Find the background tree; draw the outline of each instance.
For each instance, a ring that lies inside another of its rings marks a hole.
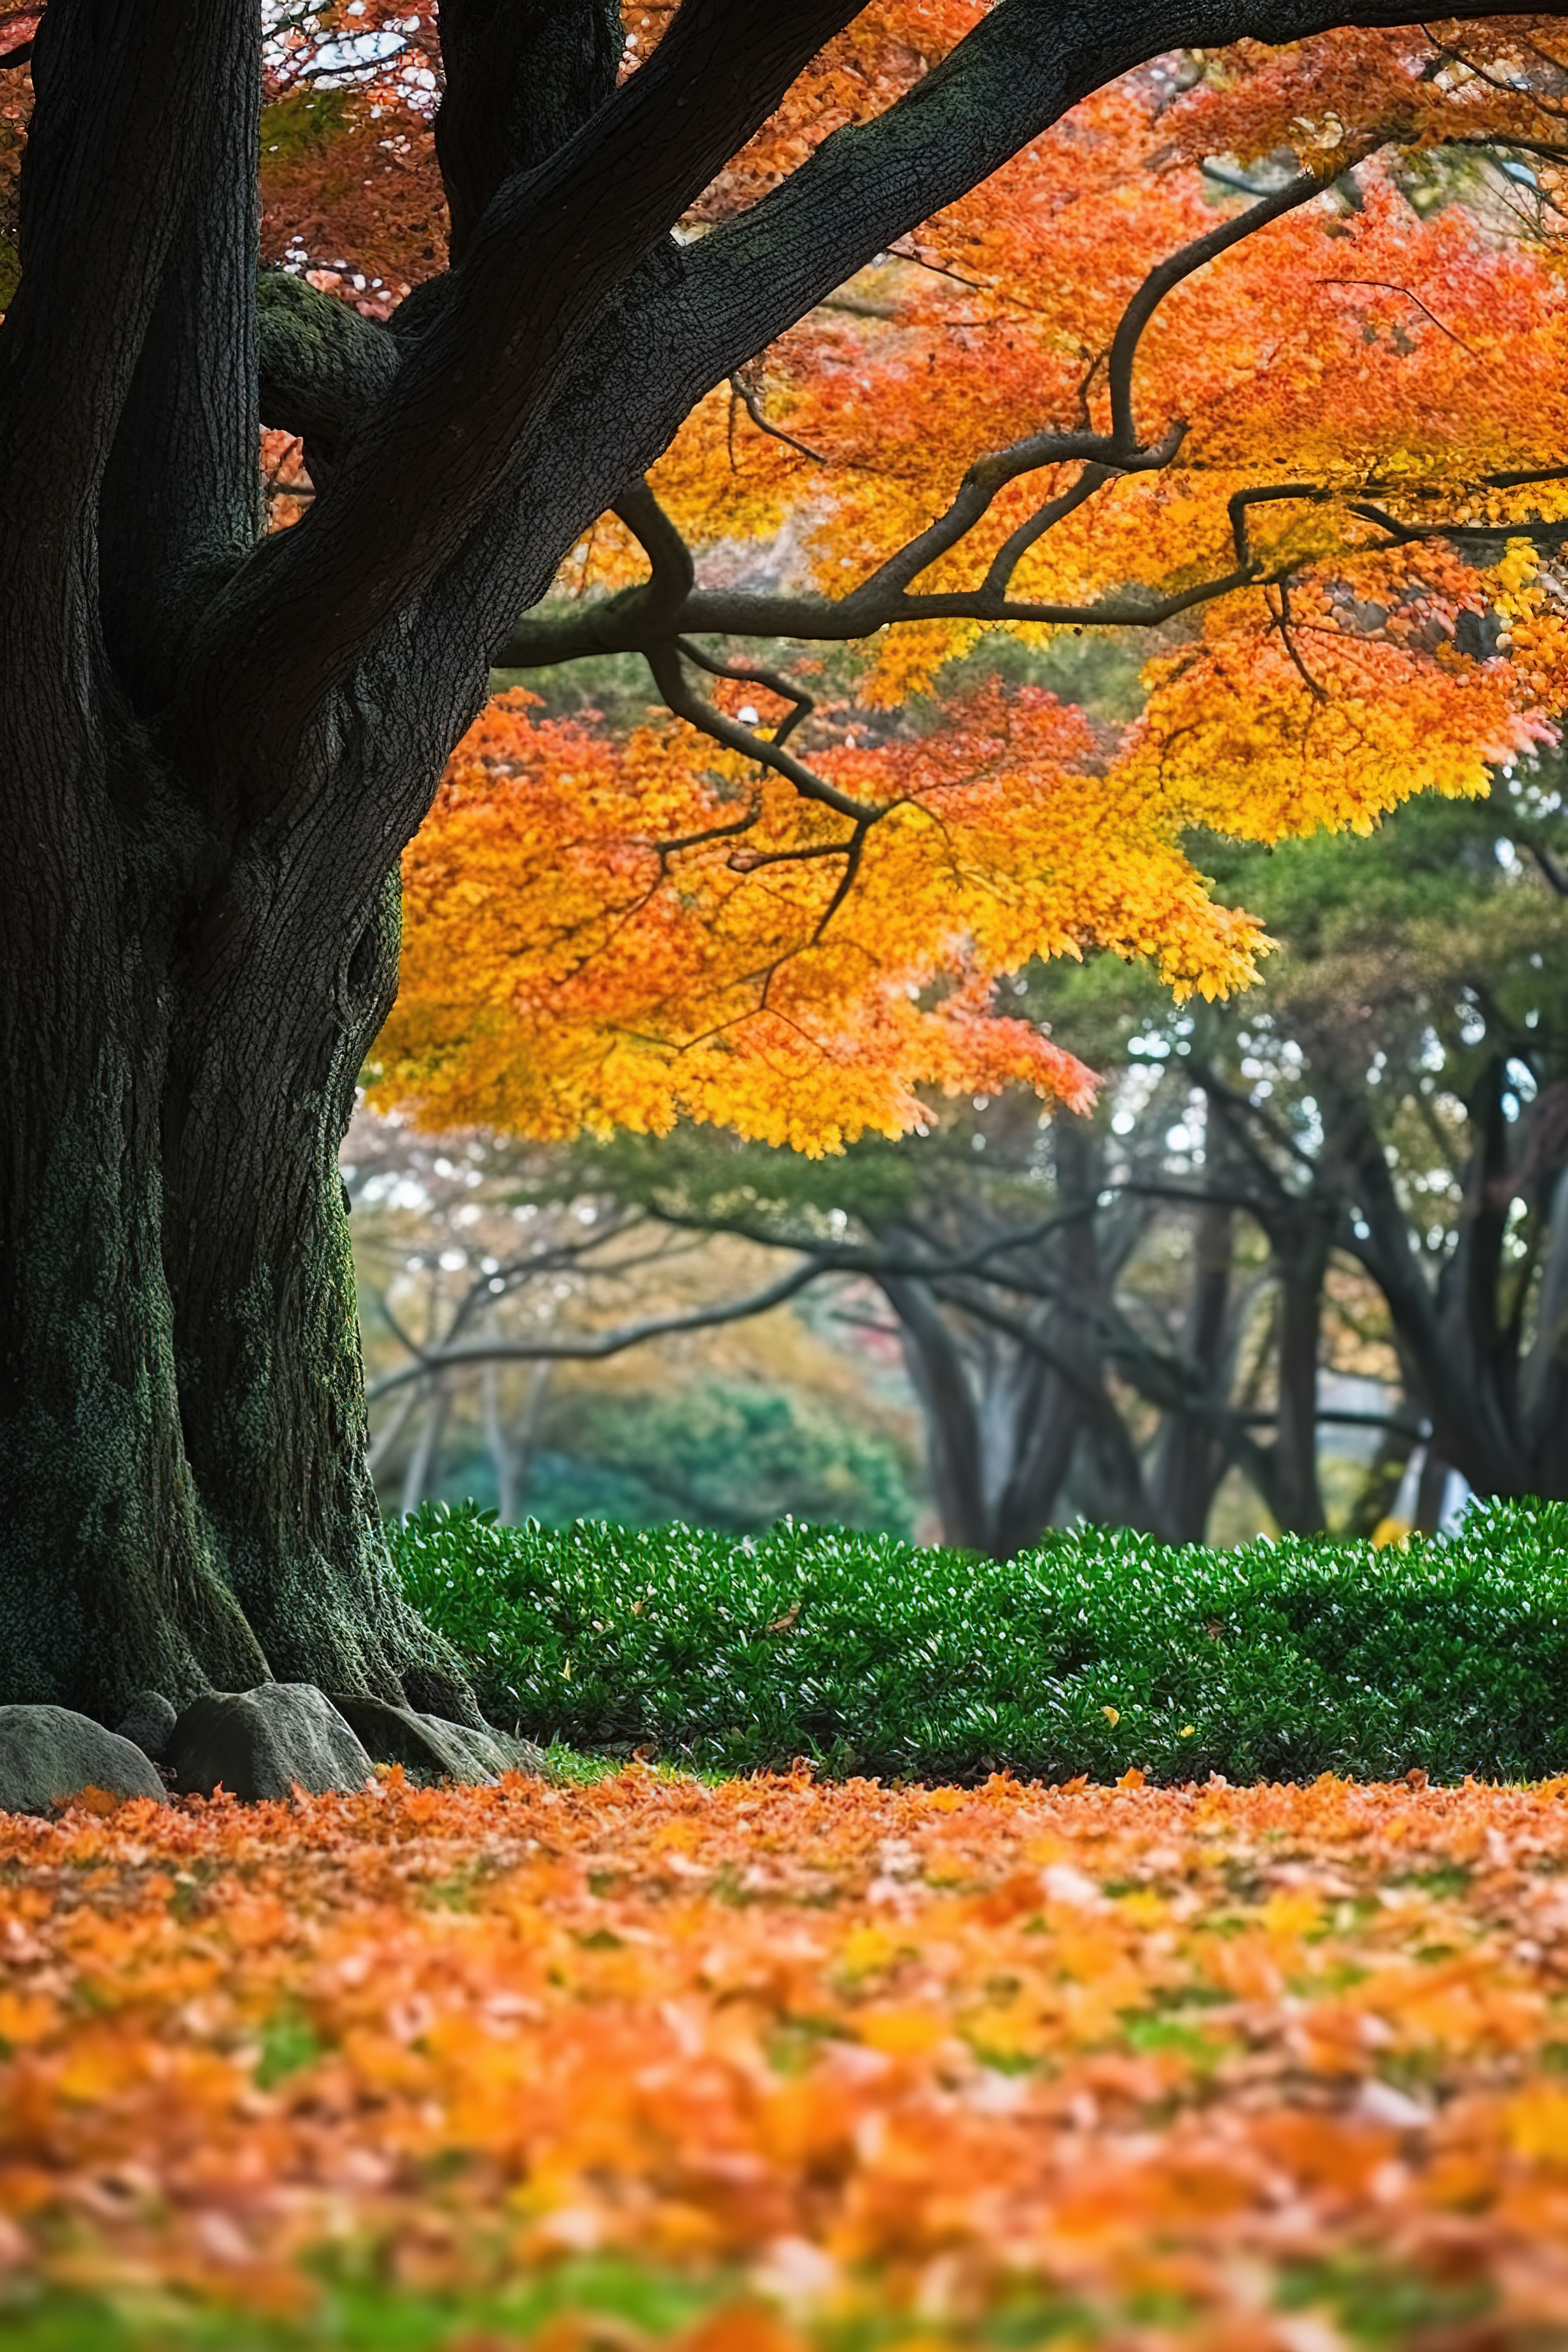
[[[1487,799],[1471,803],[1412,805],[1386,824],[1351,870],[1327,840],[1301,845],[1257,880],[1287,950],[1258,1004],[1197,1015],[1173,1046],[1209,1104],[1209,1132],[1230,1139],[1228,1196],[1264,1220],[1290,1220],[1359,1268],[1375,1290],[1407,1392],[1431,1427],[1434,1484],[1451,1465],[1480,1493],[1562,1495],[1568,1433],[1568,1344],[1563,1286],[1568,1281],[1568,1121],[1564,1121],[1564,832],[1559,753],[1499,777]]]
[[[737,1528],[765,1526],[784,1514],[911,1533],[917,1514],[910,1426],[886,1346],[843,1342],[830,1292],[810,1297],[801,1274],[743,1240],[688,1233],[612,1199],[598,1171],[578,1184],[560,1148],[419,1136],[402,1122],[361,1113],[344,1142],[344,1176],[352,1195],[373,1431],[370,1465],[384,1506],[407,1511],[427,1497],[479,1498],[508,1522],[528,1515],[561,1524],[583,1514],[651,1524],[674,1517]]]

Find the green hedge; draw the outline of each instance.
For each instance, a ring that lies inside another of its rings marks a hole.
[[[740,1539],[690,1528],[500,1528],[474,1507],[426,1507],[393,1533],[394,1549],[413,1601],[469,1657],[488,1711],[540,1741],[730,1773],[809,1758],[826,1771],[965,1782],[1004,1768],[1020,1776],[1113,1778],[1136,1764],[1155,1779],[1306,1780],[1324,1770],[1384,1779],[1420,1766],[1440,1780],[1535,1778],[1568,1770],[1568,1505],[1512,1502],[1473,1507],[1458,1535],[1378,1551],[1361,1542],[1291,1538],[1225,1552],[1169,1549],[1129,1530],[1075,1528],[1008,1562],[786,1521],[763,1538]]]

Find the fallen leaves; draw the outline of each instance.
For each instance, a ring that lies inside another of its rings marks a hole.
[[[715,2278],[745,2276],[809,2337],[874,2310],[940,2342],[1019,2305],[1078,2316],[1079,2343],[1330,2347],[1382,2279],[1421,2307],[1489,2310],[1489,2345],[1568,2325],[1568,1780],[1523,1789],[1365,1786],[1043,1789],[998,1779],[974,1790],[818,1785],[806,1775],[705,1786],[635,1769],[591,1788],[416,1791],[394,1773],[354,1797],[0,1819],[0,2253],[13,2279],[116,2296],[153,2279],[187,2299],[286,2314],[308,2311],[322,2265],[353,2256],[391,2281],[457,2296],[589,2252]]]

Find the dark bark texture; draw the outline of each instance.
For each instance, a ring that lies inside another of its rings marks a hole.
[[[395,988],[397,862],[483,693],[489,663],[580,533],[644,473],[698,398],[931,210],[973,184],[1104,79],[1165,47],[1399,19],[1397,7],[1001,0],[950,59],[883,117],[840,131],[763,203],[691,248],[671,244],[672,226],[854,8],[854,0],[687,0],[653,58],[616,88],[619,14],[610,0],[447,0],[439,149],[455,227],[454,268],[385,331],[257,270],[260,0],[50,0],[32,56],[37,101],[21,194],[21,284],[0,331],[0,1701],[58,1700],[112,1722],[137,1687],[179,1699],[276,1675],[461,1716],[473,1712],[458,1664],[396,1599],[373,1503],[346,1220],[335,1158],[360,1062]],[[277,541],[261,538],[257,429],[264,422],[303,431],[320,494],[307,520]]]

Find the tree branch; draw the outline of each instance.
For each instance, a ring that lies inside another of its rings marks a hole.
[[[127,698],[144,717],[153,717],[169,694],[194,623],[262,535],[265,517],[256,459],[258,432],[257,324],[259,217],[254,191],[262,72],[260,13],[253,7],[239,14],[196,148],[196,173],[172,245],[106,469],[99,505],[99,601],[106,646]]]
[[[12,558],[24,538],[45,530],[57,565],[79,566],[92,505],[164,277],[165,265],[197,179],[234,54],[250,47],[252,0],[50,0],[32,47],[35,100],[23,184],[19,242],[23,278],[0,327],[0,537]],[[32,642],[37,645],[42,604],[68,609],[64,593],[52,599],[36,563],[26,570]]]
[[[715,172],[763,121],[822,42],[855,13],[853,0],[803,0],[783,11],[772,0],[687,0],[656,53],[547,163],[501,185],[472,235],[441,310],[409,352],[389,394],[304,521],[260,549],[214,623],[191,681],[184,721],[216,778],[217,799],[264,812],[291,788],[300,740],[368,642],[454,562],[534,444],[564,374],[611,291],[646,261]]]
[[[1308,173],[1294,179],[1279,191],[1223,223],[1153,268],[1127,306],[1113,337],[1108,362],[1108,383],[1111,410],[1111,441],[1122,449],[1138,447],[1132,401],[1132,376],[1139,343],[1158,306],[1176,285],[1263,226],[1324,193],[1325,182]],[[1362,161],[1378,142],[1363,142],[1351,161]]]
[[[486,207],[507,178],[529,172],[559,150],[613,94],[624,44],[619,0],[441,0],[439,25],[445,91],[435,123],[435,143],[449,211],[451,260],[460,262]]]
[[[399,364],[399,349],[390,331],[285,270],[267,270],[258,278],[258,295],[260,420],[263,425],[300,436],[307,443],[306,460],[319,489],[343,437],[359,426],[390,390]]]
[[[656,646],[645,651],[656,686],[669,709],[714,740],[787,779],[803,796],[834,809],[859,824],[885,814],[887,805],[866,804],[843,793],[786,751],[778,739],[771,740],[722,714],[687,683],[679,650]]]
[[[829,1268],[829,1261],[813,1257],[768,1287],[725,1304],[684,1314],[651,1318],[604,1332],[558,1339],[518,1340],[486,1339],[418,1351],[416,1362],[371,1382],[366,1392],[367,1403],[438,1371],[458,1366],[515,1360],[601,1360],[655,1339],[746,1319],[787,1301]]]

